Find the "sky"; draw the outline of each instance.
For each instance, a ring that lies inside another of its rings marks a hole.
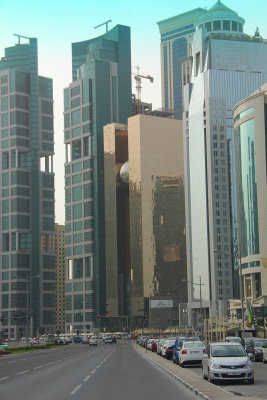
[[[105,33],[105,26],[95,29],[94,27],[108,20],[112,20],[108,27],[111,28],[118,24],[130,26],[131,32],[132,72],[136,71],[135,66],[139,66],[141,74],[148,74],[155,78],[153,84],[148,80],[143,80],[142,89],[142,100],[153,104],[153,110],[161,107],[160,37],[157,22],[199,7],[208,9],[215,4],[217,0],[189,0],[185,1],[173,0],[134,0],[130,1],[112,0],[103,0],[99,1],[81,0],[72,1],[68,0],[0,0],[0,13],[2,17],[0,27],[0,57],[4,57],[4,48],[17,44],[17,38],[12,34],[18,34],[28,37],[36,37],[38,41],[39,67],[39,74],[53,79],[54,99],[55,154],[54,161],[56,205],[56,222],[64,225],[64,161],[65,155],[63,129],[63,89],[71,83],[71,43],[90,39]],[[244,31],[252,36],[258,26],[262,36],[267,39],[267,26],[266,22],[267,0],[222,0],[224,4],[235,11],[246,20]],[[133,93],[135,93],[135,83],[133,82]]]

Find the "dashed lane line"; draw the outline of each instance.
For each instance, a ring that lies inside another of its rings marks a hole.
[[[77,386],[70,394],[72,395],[76,394],[76,392],[83,386],[81,384]]]
[[[91,375],[89,375],[85,378],[84,378],[83,382],[84,382],[88,381],[91,377]]]
[[[44,365],[40,365],[40,366],[35,367],[32,369],[36,370],[41,368],[45,366]]]
[[[4,377],[0,378],[0,382],[1,381],[9,378],[9,376]]]
[[[31,370],[26,370],[22,371],[15,374],[18,375],[26,373],[30,371]]]
[[[91,371],[91,374],[94,374],[96,371],[96,369],[95,369]]]

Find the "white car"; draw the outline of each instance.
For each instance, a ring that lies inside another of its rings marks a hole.
[[[184,365],[191,365],[202,364],[202,358],[204,353],[205,355],[206,349],[204,343],[200,341],[184,341],[182,345],[181,349],[179,352],[178,360],[178,364],[182,367],[184,367]]]
[[[207,346],[207,350],[203,357],[202,364],[203,378],[208,380],[212,383],[219,381],[225,380],[233,382],[233,381],[246,380],[250,384],[254,384],[254,367],[242,345],[237,343],[220,342],[218,343],[212,343]]]
[[[172,358],[173,354],[173,347],[175,344],[175,339],[166,339],[168,340],[164,340],[163,345],[161,347],[161,353],[162,357],[166,358],[167,359]]]

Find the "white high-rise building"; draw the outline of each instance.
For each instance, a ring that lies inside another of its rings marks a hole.
[[[237,261],[233,256],[237,251],[236,205],[233,149],[234,144],[232,108],[239,101],[254,91],[267,80],[267,42],[261,38],[257,31],[253,38],[243,32],[244,20],[218,0],[213,7],[202,14],[195,24],[195,32],[191,36],[189,56],[182,63],[183,104],[184,108],[183,117],[185,161],[187,258],[188,274],[188,281],[198,284],[201,276],[201,300],[199,286],[188,284],[189,309],[200,309],[202,305],[211,316],[224,315],[227,311],[228,300],[239,295],[238,272],[236,268]],[[189,324],[194,323],[194,319],[190,319]],[[189,311],[191,318],[195,314]],[[195,315],[200,315],[199,310]]]

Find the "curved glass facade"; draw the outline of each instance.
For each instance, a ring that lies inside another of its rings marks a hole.
[[[258,216],[257,197],[256,167],[255,150],[255,130],[254,119],[250,119],[235,129],[236,149],[236,167],[238,210],[239,237],[242,257],[258,254],[259,250]],[[253,262],[246,264],[246,267],[255,267],[259,262]]]

